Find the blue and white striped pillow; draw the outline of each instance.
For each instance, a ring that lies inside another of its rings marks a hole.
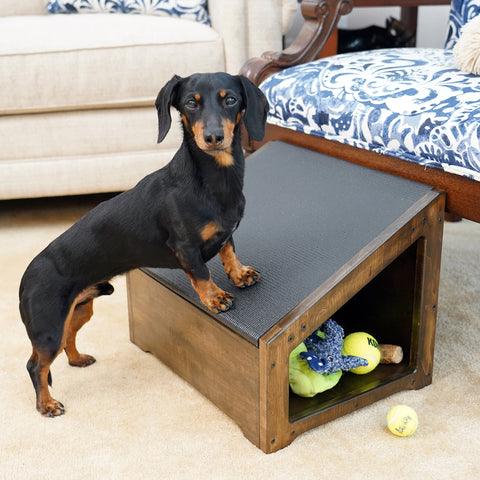
[[[196,21],[210,26],[210,19],[206,8],[207,0],[49,0],[47,7],[47,11],[52,14],[79,13],[118,13],[141,14],[172,16]]]

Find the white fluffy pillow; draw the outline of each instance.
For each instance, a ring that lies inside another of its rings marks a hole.
[[[480,16],[477,16],[463,26],[460,37],[453,50],[456,65],[462,72],[470,74],[480,75]]]

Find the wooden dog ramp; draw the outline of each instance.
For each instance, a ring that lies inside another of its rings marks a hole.
[[[420,388],[431,383],[443,223],[444,195],[430,187],[376,171],[281,142],[272,142],[248,157],[244,191],[247,201],[246,215],[233,239],[241,262],[260,270],[261,282],[249,288],[239,290],[227,279],[218,257],[209,262],[213,280],[222,288],[234,294],[236,302],[230,311],[216,315],[207,310],[199,301],[183,271],[160,269],[141,269],[127,274],[131,339],[140,348],[153,354],[207,397],[238,424],[246,437],[268,454],[288,445],[301,433],[401,390]],[[312,398],[300,398],[289,390],[288,361],[290,352],[328,318],[334,318],[348,332],[367,331],[380,342],[400,345],[405,352],[403,362],[397,365],[380,365],[371,373],[364,375],[344,374],[337,386]]]

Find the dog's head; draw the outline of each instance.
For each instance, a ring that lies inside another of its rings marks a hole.
[[[205,152],[217,156],[231,147],[235,132],[243,117],[247,131],[253,139],[258,141],[262,140],[265,134],[265,126],[268,109],[268,103],[261,90],[245,77],[241,76],[233,76],[226,73],[214,73],[212,74],[197,74],[184,78],[175,75],[161,90],[158,95],[155,104],[157,109],[159,129],[158,143],[164,139],[170,128],[171,123],[170,106],[174,107],[180,112],[185,129],[192,134],[198,147]]]

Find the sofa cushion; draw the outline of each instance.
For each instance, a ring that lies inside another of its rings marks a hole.
[[[176,18],[145,15],[120,15],[99,14],[95,15],[57,15],[0,17],[0,114],[138,105],[151,105],[158,91],[173,74],[186,75],[195,72],[217,71],[225,69],[223,43],[218,34],[211,28],[202,24]]]
[[[477,104],[480,94],[480,77],[463,73],[455,68],[452,51],[443,49],[399,48],[342,54],[286,69],[267,78],[261,86],[270,104],[269,123],[335,141],[451,172],[480,181],[480,111]]]
[[[0,139],[14,139],[14,141],[3,141],[0,150],[0,167],[10,161],[16,162],[31,158],[43,158],[85,156],[100,154],[111,154],[125,152],[139,152],[145,150],[177,149],[181,142],[181,121],[175,121],[177,114],[172,111],[172,125],[168,134],[161,144],[157,144],[158,130],[157,113],[153,105],[149,107],[101,109],[44,113],[32,115],[10,115],[0,116]]]
[[[206,9],[207,0],[110,0],[106,1],[92,0],[49,0],[47,7],[47,11],[54,14],[59,13],[121,13],[162,15],[179,17],[200,22],[209,25],[210,21]]]

